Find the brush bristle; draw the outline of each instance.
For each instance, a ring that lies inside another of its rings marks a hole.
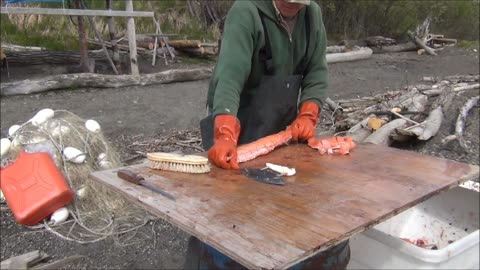
[[[157,152],[153,152],[151,153],[147,153],[147,158],[152,161],[167,162],[173,162],[177,163],[186,164],[203,165],[208,164],[208,158],[206,157],[195,155],[184,155],[175,153]]]
[[[183,164],[178,162],[174,162],[158,161],[149,160],[149,167],[152,169],[171,171],[179,172],[192,173],[206,173],[210,172],[210,166],[207,164]]]

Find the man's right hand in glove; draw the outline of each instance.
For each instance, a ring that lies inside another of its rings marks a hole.
[[[208,152],[208,157],[210,161],[217,166],[226,169],[239,169],[239,166],[237,162],[237,142],[240,132],[240,125],[235,116],[226,114],[221,115],[217,115],[214,120],[214,144]]]

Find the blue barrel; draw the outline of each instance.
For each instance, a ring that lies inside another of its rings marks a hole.
[[[203,270],[222,269],[230,269],[235,270],[240,269],[244,270],[246,268],[222,253],[210,246],[200,241],[195,237],[191,237],[189,241],[185,269],[199,269]],[[288,269],[292,270],[321,269],[346,269],[347,266],[350,259],[350,249],[348,240],[346,240],[301,262],[300,262]]]

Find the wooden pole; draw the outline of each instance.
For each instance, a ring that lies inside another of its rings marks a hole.
[[[132,17],[127,17],[127,25],[128,37],[129,41],[130,55],[131,71],[132,75],[139,75],[139,71],[138,67],[137,56],[136,42],[135,25],[134,18]],[[133,11],[133,1],[131,0],[126,0],[126,11]]]
[[[159,21],[157,21],[154,17],[153,19],[157,30],[160,35],[159,35],[156,33],[155,37],[160,37],[163,41],[165,43],[165,47],[166,47],[172,59],[172,61],[175,61],[175,55],[172,51],[169,44],[168,45],[168,40],[167,36],[163,35],[162,31],[161,30]],[[168,63],[165,56],[166,64]],[[162,46],[163,48],[163,45]]]
[[[155,36],[154,41],[153,55],[152,62],[152,66],[155,66],[156,60],[157,51],[158,41],[158,36]],[[159,29],[157,25],[156,30],[156,34],[158,35],[159,33]]]
[[[85,10],[69,9],[47,8],[16,7],[2,7],[0,10],[0,14],[27,14],[56,15],[79,16],[89,16],[120,17],[154,17],[154,12],[140,11],[132,11],[100,10]]]

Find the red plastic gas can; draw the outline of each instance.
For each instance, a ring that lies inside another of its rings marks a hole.
[[[1,188],[4,194],[6,201],[18,223],[28,225],[34,225],[50,215],[56,210],[70,203],[73,199],[73,195],[62,174],[56,166],[50,155],[44,152],[31,153],[21,152],[14,162],[1,170]]]

